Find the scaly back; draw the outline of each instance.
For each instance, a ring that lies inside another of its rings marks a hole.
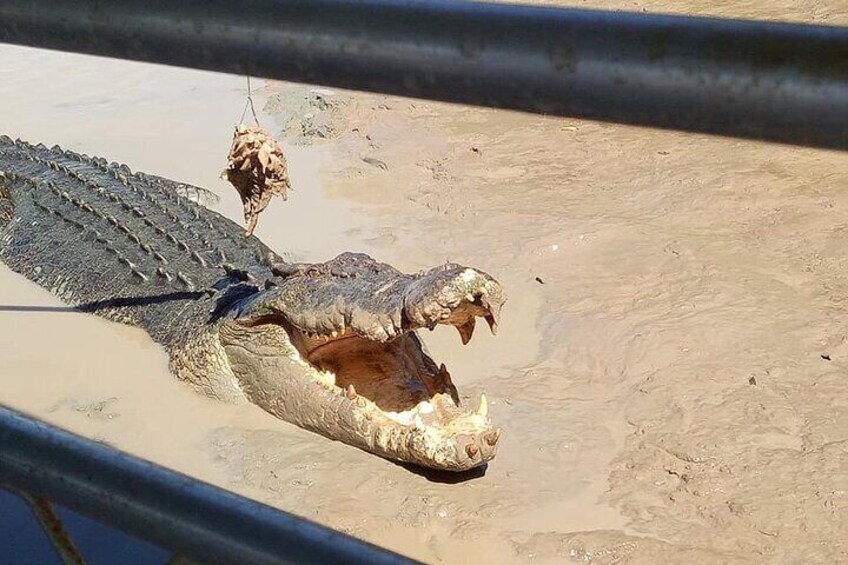
[[[35,146],[0,135],[0,259],[12,269],[44,287],[68,303],[126,323],[142,326],[153,334],[168,326],[167,322],[177,323],[214,282],[225,276],[224,264],[244,269],[254,265],[264,265],[281,259],[254,237],[246,239],[240,226],[182,195],[194,187],[142,173],[132,173],[127,166],[40,145]]]

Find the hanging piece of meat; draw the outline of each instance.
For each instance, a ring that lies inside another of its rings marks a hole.
[[[265,210],[273,196],[278,195],[287,200],[287,190],[292,189],[287,170],[287,163],[282,150],[278,143],[267,130],[256,126],[238,125],[235,129],[233,140],[229,155],[227,168],[222,174],[222,178],[228,180],[237,190],[243,203],[245,220],[247,224],[246,237],[252,235],[257,223],[259,214]]]

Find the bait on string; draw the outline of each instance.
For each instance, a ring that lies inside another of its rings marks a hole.
[[[292,189],[287,170],[287,162],[278,141],[265,129],[261,127],[255,110],[250,83],[250,77],[247,77],[247,99],[239,123],[235,128],[234,134],[229,154],[227,167],[222,173],[221,178],[230,182],[239,194],[243,205],[246,225],[246,237],[251,236],[257,224],[259,215],[267,208],[272,197],[276,195],[287,201],[288,191]],[[244,123],[249,107],[255,125],[248,125]]]

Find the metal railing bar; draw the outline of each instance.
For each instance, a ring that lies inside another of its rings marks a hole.
[[[54,501],[70,509],[187,557],[206,563],[239,563],[262,564],[292,563],[399,564],[414,563],[404,557],[306,520],[237,495],[31,418],[0,405],[0,485]]]
[[[437,0],[187,0],[151,3],[147,0],[5,0],[0,3],[0,42],[391,94],[540,113],[829,148],[848,150],[848,28],[682,17]]]

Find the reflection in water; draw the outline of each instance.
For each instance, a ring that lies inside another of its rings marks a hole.
[[[165,563],[171,555],[167,551],[58,506],[54,506],[56,513],[68,535],[87,563],[119,563],[123,565]],[[0,490],[0,552],[3,562],[24,565],[45,565],[53,563],[62,563],[53,544],[43,530],[31,508],[23,498],[8,491]]]

